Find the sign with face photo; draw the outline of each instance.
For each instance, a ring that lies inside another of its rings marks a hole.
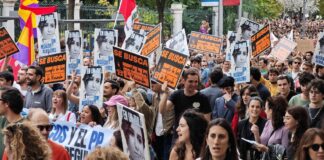
[[[126,37],[123,43],[122,48],[123,49],[128,50],[126,51],[132,52],[138,54],[140,54],[143,48],[146,41],[146,37],[144,33],[140,33],[134,32],[132,31],[129,37]]]
[[[250,81],[250,53],[251,51],[249,46],[250,46],[249,41],[237,41],[233,46],[231,56],[231,64],[233,64],[233,65],[230,72],[231,76],[235,79],[235,83],[238,84],[248,82]]]
[[[82,67],[81,74],[81,85],[80,96],[79,111],[81,112],[84,106],[92,104],[100,108],[102,107],[103,99],[103,84],[104,80],[103,73],[103,68],[100,66],[93,66],[91,67]]]
[[[228,31],[226,39],[226,61],[231,61],[231,55],[232,51],[230,50],[234,47],[233,46],[237,40],[237,33],[233,31]]]
[[[189,51],[188,47],[186,34],[184,28],[183,30],[174,35],[171,39],[167,41],[165,45],[166,45],[165,47],[181,53],[185,55],[189,56]]]
[[[61,52],[60,47],[59,33],[58,24],[58,17],[56,12],[54,12],[54,13],[42,15],[38,15],[37,18],[37,29],[38,49],[38,53],[39,57],[50,55]]]
[[[322,66],[324,66],[324,32],[320,32],[322,33],[318,33],[318,39],[316,45],[315,52],[313,58],[313,62],[316,62],[314,63]]]
[[[107,29],[100,29],[96,28],[95,31],[94,35],[95,39],[94,48],[94,65],[99,66],[104,66],[106,72],[107,71],[113,73],[115,72],[114,58],[113,53],[113,46],[116,46],[118,42],[118,32],[117,30]]]
[[[81,30],[73,30],[69,31],[65,31],[65,41],[67,57],[67,75],[72,75],[73,70],[75,70],[78,75],[80,75],[82,64],[83,63],[82,58],[82,51],[83,45],[82,40],[82,34]]]
[[[245,18],[241,18],[240,24],[237,31],[237,36],[238,36],[237,40],[242,41],[250,40],[248,41],[250,41],[251,36],[257,33],[263,26],[257,23]]]
[[[124,153],[128,155],[130,160],[150,160],[149,148],[148,141],[148,137],[146,128],[145,123],[145,119],[143,114],[121,104],[117,103],[117,109],[119,125],[121,129],[121,134],[123,146],[123,149]]]

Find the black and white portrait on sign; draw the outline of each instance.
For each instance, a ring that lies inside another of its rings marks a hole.
[[[142,49],[144,45],[146,40],[146,36],[142,33],[132,32],[132,34],[130,34],[130,36],[126,38],[123,44],[122,48],[128,51],[135,53],[140,54]]]
[[[68,48],[69,56],[70,59],[80,59],[80,56],[82,52],[82,47],[81,49],[82,42],[81,35],[80,31],[76,30],[72,31],[70,31],[68,32],[67,43],[66,43]]]
[[[238,40],[243,41],[250,40],[251,36],[258,32],[263,26],[262,26],[259,24],[255,22],[249,20],[245,18],[242,18],[240,24],[239,28],[238,29],[238,36],[239,36]]]

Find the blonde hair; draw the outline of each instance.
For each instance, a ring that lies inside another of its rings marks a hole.
[[[127,155],[123,153],[123,152],[118,149],[114,147],[102,147],[104,148],[99,147],[97,148],[89,154],[87,155],[85,159],[88,160],[121,160],[128,160],[128,159]]]
[[[61,98],[62,98],[63,102],[64,114],[67,112],[68,108],[67,94],[66,93],[64,90],[57,90],[53,92],[53,96],[57,96]],[[52,109],[51,113],[52,113],[54,114],[56,110],[53,106]]]
[[[21,123],[17,123],[8,125],[3,131],[4,136],[5,144],[8,147],[7,154],[12,154],[12,159],[15,160],[48,160],[50,159],[51,151],[46,140],[45,140],[36,127],[32,126],[29,122],[23,122]]]

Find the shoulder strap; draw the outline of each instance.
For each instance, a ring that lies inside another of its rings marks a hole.
[[[67,117],[67,121],[69,121],[70,120],[71,112],[69,112]]]

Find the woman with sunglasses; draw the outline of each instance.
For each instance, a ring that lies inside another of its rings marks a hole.
[[[300,143],[295,156],[296,160],[324,160],[324,131],[320,129],[316,128],[309,128],[304,134],[300,141]]]
[[[284,122],[285,126],[289,131],[288,138],[289,136],[289,143],[287,148],[286,153],[288,160],[292,160],[294,158],[296,151],[297,148],[299,144],[300,140],[304,133],[308,128],[310,123],[309,120],[310,119],[306,110],[305,107],[290,107],[292,108],[288,108],[284,117]]]
[[[76,123],[76,117],[74,113],[70,111],[68,111],[68,101],[67,96],[65,91],[61,90],[57,90],[53,93],[52,102],[52,110],[50,114],[49,115],[50,120],[55,121],[64,121],[69,122]]]

